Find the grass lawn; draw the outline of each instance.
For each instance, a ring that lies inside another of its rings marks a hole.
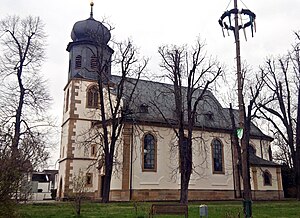
[[[117,218],[132,217],[137,218],[148,217],[149,210],[151,206],[151,203],[137,203],[135,208],[133,202],[123,203],[113,203],[105,204],[85,202],[82,207],[81,217],[84,218],[105,218],[103,217],[112,218]],[[72,206],[70,202],[57,202],[53,203],[45,203],[21,205],[18,207],[21,217],[26,218],[61,218],[76,217]],[[300,218],[300,202],[296,201],[282,201],[278,202],[253,202],[253,218],[263,218]],[[189,204],[189,217],[199,218],[199,205],[204,204],[208,205],[209,218],[217,217],[215,218],[222,217],[230,218],[237,217],[238,213],[240,213],[242,218],[242,203],[235,201],[233,202],[226,201],[222,202],[203,202],[195,203],[193,202]],[[172,218],[177,216],[154,216],[157,217]],[[183,217],[182,215],[177,217]]]

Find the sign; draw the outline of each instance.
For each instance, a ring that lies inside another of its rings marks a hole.
[[[242,139],[243,135],[243,129],[242,128],[238,128],[237,131],[237,137],[240,139]]]

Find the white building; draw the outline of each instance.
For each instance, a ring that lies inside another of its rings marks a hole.
[[[59,172],[56,170],[45,170],[42,172],[31,172],[29,182],[30,186],[29,191],[30,189],[30,195],[29,200],[33,200],[37,201],[44,200],[49,200],[54,199],[53,194],[55,190],[55,175]]]
[[[138,82],[134,104],[130,109],[133,115],[126,123],[119,141],[117,162],[111,183],[110,199],[118,201],[139,200],[179,200],[180,186],[180,176],[178,168],[178,148],[176,149],[177,141],[173,131],[155,109],[149,105],[149,101],[154,99],[171,120],[174,115],[172,108],[174,104],[173,99],[164,92],[171,86],[166,84],[142,80]],[[102,181],[105,175],[101,164],[92,165],[100,155],[98,145],[92,143],[88,146],[80,146],[81,142],[85,140],[84,134],[101,118],[99,114],[97,76],[93,69],[97,51],[101,51],[104,62],[110,62],[113,51],[107,44],[110,39],[110,34],[107,28],[101,23],[95,20],[92,16],[88,19],[75,23],[71,36],[73,41],[69,43],[67,50],[69,54],[69,64],[68,81],[64,90],[64,104],[58,180],[58,198],[66,198],[72,190],[73,177],[81,171],[86,175],[86,186],[89,196],[94,199],[101,199]],[[193,157],[194,169],[189,186],[189,200],[215,200],[234,199],[240,197],[241,177],[235,174],[233,168],[237,166],[233,153],[231,122],[228,109],[223,108],[211,92],[207,92],[199,107],[193,144]],[[282,199],[283,195],[280,166],[270,161],[270,143],[272,139],[261,132],[256,126],[252,125],[251,130],[250,168],[252,193],[253,199]],[[110,77],[111,82],[117,84],[120,78],[116,76],[110,76],[111,70],[109,66],[105,71]],[[91,35],[101,39],[101,43],[93,41]]]

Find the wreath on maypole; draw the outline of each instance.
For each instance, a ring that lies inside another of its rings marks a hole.
[[[225,11],[220,18],[218,22],[222,28],[223,36],[225,37],[224,29],[228,31],[229,30],[235,31],[235,27],[232,24],[231,16],[237,14],[240,18],[241,23],[238,27],[238,30],[243,29],[246,40],[247,40],[246,35],[245,28],[249,27],[250,25],[251,29],[252,37],[256,31],[256,23],[255,21],[256,17],[255,13],[254,13],[248,9],[242,9],[240,10],[236,9],[232,9],[228,11]],[[243,23],[242,15],[244,15],[248,16],[248,21],[245,23]],[[226,21],[224,21],[227,16],[229,22],[228,24]],[[229,31],[228,34],[229,36]]]

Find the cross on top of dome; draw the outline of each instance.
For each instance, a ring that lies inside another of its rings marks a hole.
[[[94,3],[92,0],[90,3],[91,9],[90,16],[88,19],[76,22],[74,25],[71,33],[71,37],[74,42],[79,41],[90,41],[94,42],[98,44],[107,44],[109,41],[111,37],[110,31],[101,22],[94,19],[93,16],[93,9]]]
[[[93,18],[93,8],[94,4],[93,0],[91,0],[90,5],[91,7],[90,18]]]

